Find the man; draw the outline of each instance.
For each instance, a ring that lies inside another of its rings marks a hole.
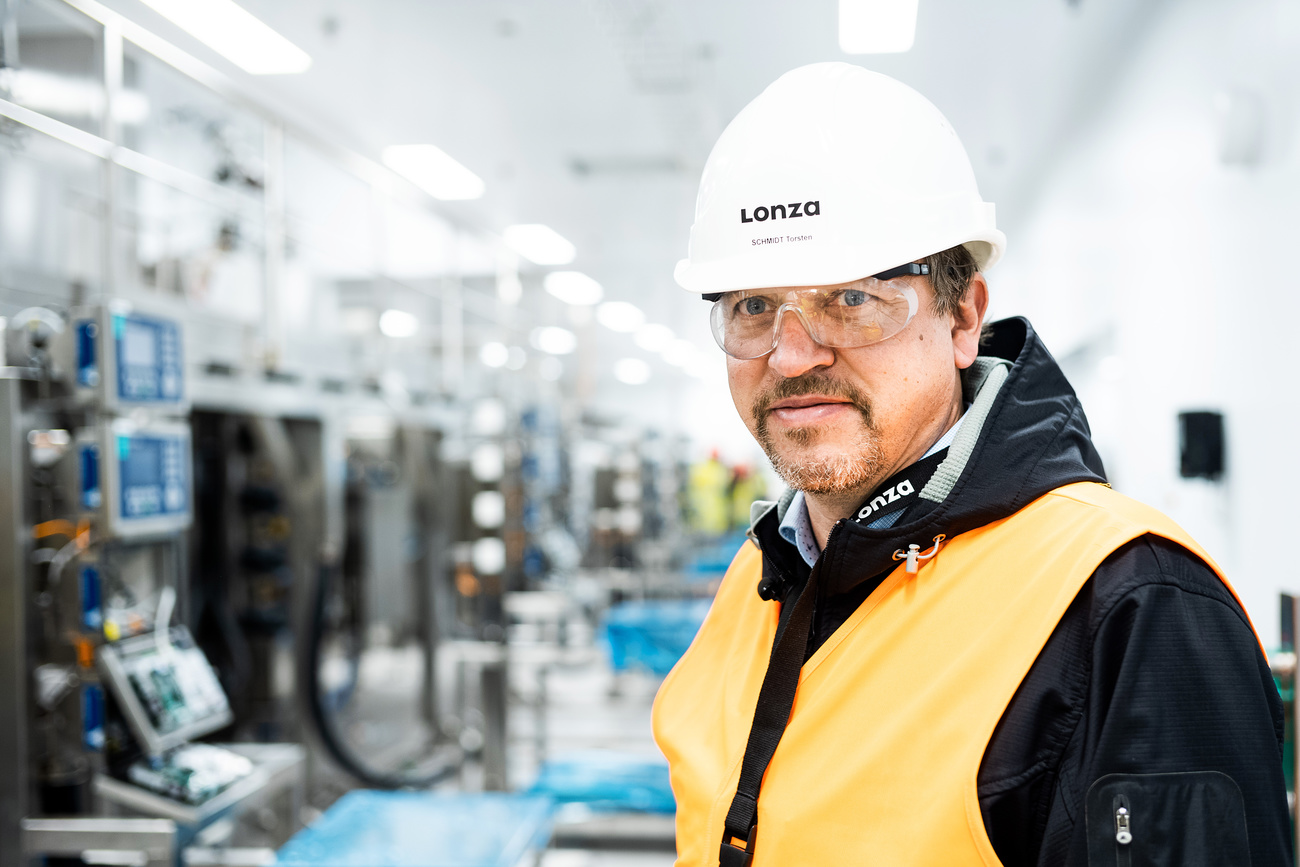
[[[694,643],[662,687],[655,706],[655,736],[669,760],[678,807],[678,864],[1073,865],[1290,865],[1289,821],[1281,765],[1282,708],[1265,659],[1242,606],[1206,554],[1169,519],[1110,490],[1075,393],[1025,319],[983,325],[989,290],[983,274],[1005,245],[959,141],[935,107],[897,81],[844,63],[804,66],[780,78],[732,121],[705,166],[687,260],[678,266],[678,282],[713,301],[710,325],[727,358],[730,389],[742,419],[792,490],[778,504],[757,504],[749,542],[739,552]]]

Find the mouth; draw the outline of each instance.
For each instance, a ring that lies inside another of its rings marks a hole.
[[[798,428],[813,426],[834,420],[844,413],[857,414],[857,409],[852,402],[842,397],[826,395],[801,395],[776,401],[768,407],[768,414],[784,426]]]
[[[777,401],[770,405],[769,410],[800,409],[816,406],[832,404],[846,404],[851,403],[846,398],[822,395],[801,395]]]
[[[853,383],[840,380],[820,372],[814,371],[797,377],[780,379],[756,400],[751,409],[755,423],[755,434],[770,456],[776,445],[773,435],[779,433],[781,439],[809,444],[822,434],[837,430],[845,434],[859,435],[863,424],[869,431],[874,430],[870,401]]]

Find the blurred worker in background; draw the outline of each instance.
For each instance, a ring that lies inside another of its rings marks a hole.
[[[690,467],[688,483],[691,524],[693,530],[705,536],[716,537],[728,532],[731,511],[729,494],[732,480],[732,473],[722,462],[718,453],[715,449],[706,460],[695,463]]]
[[[1257,637],[1233,591],[1200,547],[1168,518],[1109,489],[1080,404],[1055,362],[1024,318],[983,324],[990,294],[982,272],[998,261],[1005,243],[958,138],[934,105],[899,82],[851,65],[828,62],[788,72],[743,110],[723,134],[704,169],[687,259],[677,266],[678,283],[710,300],[712,332],[726,353],[731,391],[739,414],[791,489],[776,503],[756,504],[747,543],[736,556],[699,634],[655,700],[655,732],[672,768],[679,864],[1073,865],[1124,864],[1291,865],[1281,754],[1282,706]]]
[[[754,473],[752,467],[745,464],[737,464],[734,468],[729,492],[730,512],[730,529],[742,531],[748,527],[752,503],[767,496],[766,482],[761,475]]]

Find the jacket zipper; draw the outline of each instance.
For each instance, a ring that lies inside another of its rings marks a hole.
[[[813,601],[812,621],[809,630],[809,637],[810,643],[816,634],[819,610],[822,606],[823,596],[823,588],[819,580],[816,590],[816,595]],[[835,537],[847,521],[841,518],[835,522],[828,535],[827,542],[822,552],[822,558],[820,558],[816,568],[820,570],[826,555],[830,550]],[[806,649],[805,654],[806,659],[811,656]],[[810,574],[809,581],[813,580],[814,575]]]
[[[1115,798],[1114,805],[1116,852],[1116,859],[1117,867],[1131,867],[1131,844],[1133,840],[1132,827],[1132,818],[1128,797],[1119,793]]]

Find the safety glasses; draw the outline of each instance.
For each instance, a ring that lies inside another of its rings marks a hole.
[[[920,265],[914,271],[898,269],[844,284],[785,290],[775,289],[733,291],[716,296],[710,316],[711,330],[718,345],[729,355],[738,359],[755,359],[770,353],[777,345],[784,315],[790,312],[798,318],[815,342],[831,348],[856,348],[880,342],[895,335],[905,328],[918,311],[918,297],[914,289],[901,280],[889,279],[904,273],[926,273]]]

